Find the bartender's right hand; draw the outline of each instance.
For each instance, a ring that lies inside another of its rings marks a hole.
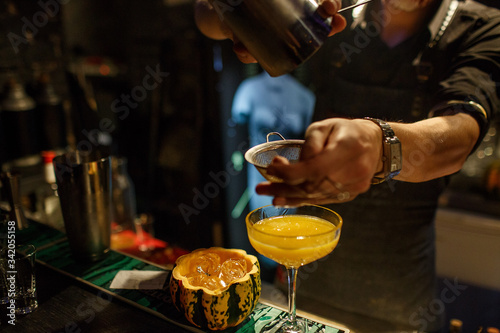
[[[331,118],[312,123],[306,131],[304,145],[301,152],[300,159],[297,163],[290,163],[287,159],[280,156],[275,157],[267,169],[268,174],[282,179],[284,182],[264,182],[257,185],[256,193],[260,195],[273,196],[273,204],[277,206],[294,207],[306,204],[315,204],[319,205],[349,201],[370,189],[372,177],[383,169],[382,154],[382,133],[379,127],[370,120],[360,119]]]
[[[224,24],[219,15],[208,0],[196,0],[194,12],[196,25],[201,32],[208,37],[217,40],[231,39],[233,42],[233,50],[241,62],[246,63],[256,63],[256,60],[234,34],[228,26]],[[323,18],[332,17],[331,30],[329,37],[343,30],[346,25],[346,19],[336,12],[341,8],[341,0],[320,0],[318,11]]]

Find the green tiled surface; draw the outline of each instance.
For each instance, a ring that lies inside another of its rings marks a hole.
[[[166,283],[162,290],[134,290],[114,289],[108,288],[119,270],[165,270],[161,268],[115,251],[110,251],[106,257],[100,261],[93,263],[85,263],[77,262],[72,258],[69,246],[65,234],[32,221],[29,228],[17,231],[16,240],[23,243],[30,243],[36,246],[38,250],[37,255],[38,262],[95,287],[147,311],[183,327],[188,331],[197,332],[204,332],[191,325],[176,309],[171,301],[168,285],[169,276]],[[259,304],[253,312],[243,323],[236,327],[228,329],[223,333],[249,333],[266,332],[271,333],[276,331],[276,323],[287,314],[283,311],[264,304]],[[341,333],[344,331],[318,323],[308,321],[309,333]]]

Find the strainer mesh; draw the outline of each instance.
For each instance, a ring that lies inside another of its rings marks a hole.
[[[291,164],[298,161],[300,154],[301,148],[300,146],[284,145],[277,144],[275,145],[271,145],[258,151],[252,156],[253,164],[261,166],[265,166],[269,165],[275,156],[282,156],[289,160]]]

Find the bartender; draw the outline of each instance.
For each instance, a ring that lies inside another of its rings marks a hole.
[[[268,169],[268,173],[284,178],[284,183],[260,183],[256,189],[257,193],[274,197],[273,203],[278,206],[293,206],[310,203],[328,205],[343,217],[344,223],[340,244],[331,255],[309,269],[315,272],[300,280],[298,304],[311,301],[329,308],[333,312],[338,309],[363,317],[386,321],[388,328],[440,332],[442,328],[447,294],[436,290],[434,219],[438,198],[447,184],[448,176],[456,173],[481,141],[493,117],[499,113],[500,77],[500,11],[472,1],[440,0],[376,0],[344,18],[335,12],[341,7],[340,1],[327,0],[320,5],[321,12],[332,17],[332,36],[312,59],[305,64],[312,72],[317,100],[315,122],[308,127],[300,163],[291,165],[285,160],[276,158]],[[246,63],[256,61],[221,21],[206,0],[198,0],[194,10],[199,29],[210,38],[232,38],[237,58]],[[457,290],[464,287],[457,280],[448,282]]]

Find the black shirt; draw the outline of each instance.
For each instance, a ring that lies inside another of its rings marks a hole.
[[[305,64],[313,76],[312,85],[317,97],[316,120],[334,116],[355,117],[369,116],[394,121],[414,122],[431,116],[438,116],[447,112],[453,106],[454,112],[465,112],[474,116],[484,134],[492,117],[499,112],[500,68],[500,11],[471,1],[461,2],[443,0],[434,17],[423,31],[393,48],[389,48],[378,38],[376,22],[365,22],[362,15],[352,21],[346,30],[334,36]],[[434,220],[438,198],[446,184],[446,177],[422,183],[411,183],[392,181],[377,185],[350,202],[330,206],[345,219],[338,248],[328,257],[313,264],[304,270],[311,273],[300,281],[298,305],[305,301],[301,297],[323,303],[333,309],[338,308],[362,315],[387,321],[396,327],[431,331],[441,326],[444,312],[444,304],[435,288],[435,269]],[[413,154],[412,160],[402,162],[416,168],[425,160],[426,152],[432,149],[434,142],[421,142],[421,149]],[[450,101],[451,106],[443,108]]]

